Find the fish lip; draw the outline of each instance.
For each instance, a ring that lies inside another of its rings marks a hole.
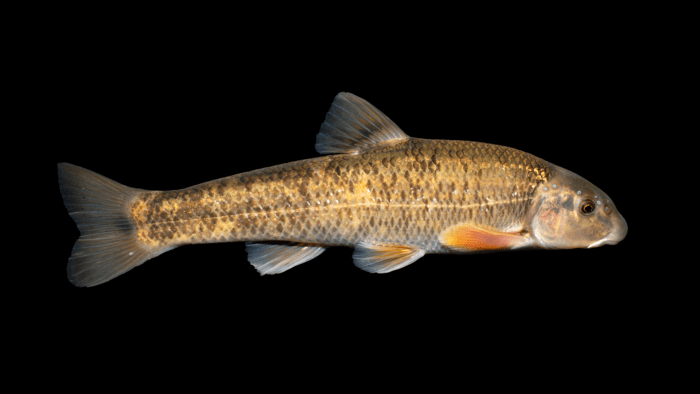
[[[591,244],[587,247],[588,249],[593,248],[607,244],[614,245],[618,243],[620,241],[609,239],[612,234],[612,232],[602,239]]]
[[[625,238],[626,234],[626,228],[624,231],[616,230],[612,231],[603,238],[591,244],[587,247],[588,249],[598,247],[604,245],[614,245],[618,244],[621,240]]]

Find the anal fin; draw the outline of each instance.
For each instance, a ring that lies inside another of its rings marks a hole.
[[[404,267],[414,262],[425,255],[425,251],[418,249],[405,246],[393,245],[373,245],[361,242],[355,248],[353,255],[353,262],[359,268],[368,272],[375,273],[387,273]]]
[[[530,238],[519,232],[503,232],[481,228],[468,224],[459,224],[444,231],[440,236],[440,240],[441,244],[449,248],[458,250],[469,251],[506,250],[528,245],[531,241]]]
[[[299,243],[282,243],[246,242],[246,249],[249,261],[261,275],[270,274],[278,274],[312,259],[318,256],[326,250],[324,246],[315,244]]]

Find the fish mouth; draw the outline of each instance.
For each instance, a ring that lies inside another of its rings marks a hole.
[[[587,248],[593,248],[608,244],[610,245],[614,245],[620,242],[618,241],[620,240],[611,239],[611,237],[612,233],[610,234],[604,238],[589,245]]]
[[[604,245],[615,245],[624,239],[627,233],[628,229],[627,223],[622,216],[619,216],[619,220],[618,225],[613,231],[600,240],[591,244],[586,248],[593,248],[598,247]]]

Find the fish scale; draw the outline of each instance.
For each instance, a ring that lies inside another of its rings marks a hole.
[[[172,246],[195,243],[278,240],[351,247],[361,241],[379,244],[398,243],[418,247],[428,252],[447,252],[438,242],[438,236],[446,227],[466,221],[493,229],[507,229],[522,223],[533,192],[539,183],[547,180],[548,164],[537,157],[512,148],[475,142],[411,139],[396,145],[376,148],[359,155],[350,154],[310,159],[257,170],[208,182],[182,190],[144,193],[132,206],[132,217],[137,226],[140,240],[155,247]]]
[[[348,93],[338,93],[317,136],[316,150],[325,156],[256,170],[173,191],[152,191],[130,188],[80,167],[61,162],[58,166],[59,184],[65,206],[82,233],[74,245],[67,268],[68,279],[77,286],[94,286],[105,282],[167,251],[186,244],[246,241],[247,260],[262,274],[278,274],[314,258],[333,246],[352,246],[354,265],[371,273],[387,273],[410,265],[428,253],[465,253],[526,248],[590,248],[620,242],[627,234],[627,225],[610,198],[597,187],[572,172],[515,148],[476,142],[410,138],[384,114],[363,99]]]

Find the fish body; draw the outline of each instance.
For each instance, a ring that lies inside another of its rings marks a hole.
[[[68,264],[68,278],[78,287],[101,284],[158,255],[185,244],[247,241],[248,259],[261,274],[281,273],[319,255],[332,246],[354,247],[353,260],[358,267],[370,272],[385,273],[407,266],[428,253],[465,253],[526,248],[585,248],[617,243],[625,237],[628,226],[607,195],[580,176],[523,151],[503,146],[477,142],[410,138],[383,113],[357,96],[343,92],[336,97],[317,137],[317,150],[327,156],[298,161],[239,174],[175,191],[150,191],[130,188],[82,168],[65,163],[59,164],[59,182],[66,207],[81,231]]]

